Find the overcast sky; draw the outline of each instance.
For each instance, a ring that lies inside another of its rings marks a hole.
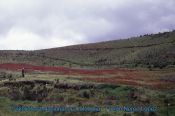
[[[125,38],[150,33],[155,33],[159,32],[168,31],[175,29],[175,0],[0,0],[0,50],[9,49],[26,50],[30,50],[48,48],[64,46],[85,43],[89,43],[110,40]]]

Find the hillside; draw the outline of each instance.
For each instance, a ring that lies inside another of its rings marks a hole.
[[[175,114],[175,44],[175,31],[173,32],[168,32],[151,35],[147,35],[121,40],[117,40],[97,43],[78,45],[56,48],[31,51],[20,51],[10,50],[0,51],[0,115],[10,116],[15,115],[21,116],[25,115],[32,116],[52,116],[50,115],[59,116],[81,116],[83,115],[90,116],[164,116],[170,114]],[[124,106],[123,109],[137,109],[135,110],[129,110],[113,111],[109,109],[119,109],[115,106]],[[94,112],[85,110],[96,107],[100,110]],[[64,109],[70,108],[76,110],[70,110],[67,112],[63,110],[59,110],[59,108]],[[36,109],[40,109],[42,106],[42,110],[34,110]]]
[[[32,51],[17,51],[9,50],[11,51],[5,50],[6,51],[0,50],[0,63],[26,63],[39,65],[54,66],[58,66],[81,67],[107,67],[111,66],[130,67],[157,67],[162,68],[166,66],[175,65],[175,31],[171,32],[167,32],[156,34],[146,35],[138,37],[134,37],[127,39],[120,40],[116,40],[104,42],[88,44],[77,45],[57,48],[47,49]]]

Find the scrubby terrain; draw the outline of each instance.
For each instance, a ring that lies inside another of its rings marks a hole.
[[[33,115],[40,116],[80,116],[84,115],[91,116],[167,116],[175,116],[175,36],[175,31],[172,32],[168,32],[151,35],[146,35],[123,40],[119,40],[83,45],[78,45],[65,47],[31,51],[17,51],[13,50],[9,51],[0,51],[0,116],[11,116],[15,114],[17,116],[29,116]],[[20,106],[37,107],[83,107],[97,107],[101,109],[99,112],[72,112],[40,111],[21,111],[15,110],[15,106],[22,107]],[[125,110],[119,111],[114,108],[119,107],[154,107],[154,110],[146,111],[142,112]],[[22,77],[21,71],[24,67],[25,77]],[[114,107],[112,111],[109,107]]]
[[[103,67],[107,66],[130,67],[158,67],[162,68],[170,65],[175,65],[175,31],[171,32],[166,32],[157,34],[140,36],[122,40],[117,40],[105,42],[89,44],[79,45],[57,48],[39,50],[31,51],[13,51],[15,50],[7,51],[0,51],[0,62],[2,63],[7,62],[26,63],[38,65],[55,66],[62,66],[85,67]]]

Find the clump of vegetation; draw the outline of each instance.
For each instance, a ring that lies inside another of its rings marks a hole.
[[[48,96],[50,91],[49,90],[46,86],[46,85],[33,84],[29,83],[32,85],[26,84],[22,84],[16,82],[16,83],[12,85],[14,86],[11,86],[9,91],[9,95],[12,100],[28,100],[41,102],[42,100]]]
[[[79,97],[86,98],[88,99],[94,96],[94,93],[90,90],[81,90],[78,94]]]
[[[153,69],[153,66],[152,65],[148,65],[149,72],[150,71],[154,70]]]
[[[129,113],[124,113],[123,116],[133,116]]]
[[[119,85],[106,84],[100,84],[96,87],[99,89],[103,89],[107,88],[110,89],[114,89],[120,87]]]
[[[0,79],[7,79],[11,80],[13,78],[11,73],[4,72],[0,72]]]
[[[20,78],[21,77],[18,73],[5,71],[1,71],[0,74],[0,80],[3,80],[8,79],[9,81],[16,80],[16,78]]]
[[[22,92],[17,88],[12,88],[11,90],[10,88],[9,94],[11,99],[14,100],[22,100],[23,99]]]

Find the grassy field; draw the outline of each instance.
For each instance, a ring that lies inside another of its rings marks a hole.
[[[162,116],[166,116],[168,111],[169,116],[174,116],[175,112],[175,87],[174,82],[175,68],[167,69],[155,69],[151,71],[147,69],[131,69],[121,68],[119,69],[115,69],[101,73],[96,71],[96,73],[90,72],[88,74],[80,73],[76,73],[62,74],[55,72],[45,71],[47,72],[39,71],[27,72],[24,78],[20,76],[20,71],[11,71],[1,70],[1,75],[5,73],[6,76],[3,79],[1,76],[0,88],[0,115],[10,116],[14,115],[19,116],[24,116],[22,115],[31,116],[33,115],[38,116],[60,116],[64,115],[67,116],[71,115],[76,116],[88,115],[99,116]],[[66,112],[62,111],[58,112],[48,111],[15,111],[14,106],[49,107],[63,107],[67,108],[96,107],[100,108],[100,111],[96,112],[79,112],[81,111],[73,112]],[[125,110],[116,110],[116,107],[127,107],[132,108],[134,107],[139,108],[141,107],[146,108],[153,107],[155,110],[146,109],[149,111],[141,112],[135,111],[135,112],[125,108]],[[136,82],[139,84],[132,84]]]

